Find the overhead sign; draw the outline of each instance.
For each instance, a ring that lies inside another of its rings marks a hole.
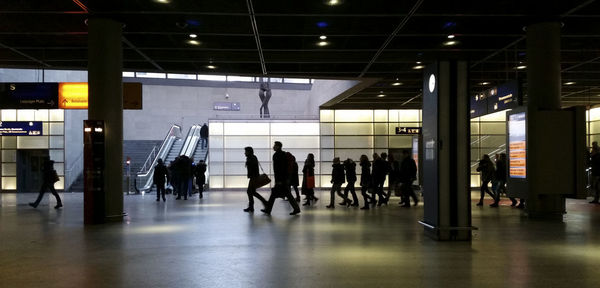
[[[238,102],[214,102],[213,105],[213,110],[224,111],[240,111],[240,103]]]
[[[0,83],[0,109],[58,109],[58,83]]]
[[[34,121],[30,122],[24,121],[2,121],[0,124],[0,136],[42,136],[42,130],[43,130],[41,121]]]
[[[396,127],[395,129],[395,133],[399,135],[416,135],[421,134],[421,127]]]
[[[509,145],[509,176],[512,178],[520,178],[525,179],[527,175],[526,170],[527,149],[526,136],[526,113],[524,112],[509,115],[508,129]]]
[[[75,83],[59,83],[58,90],[59,109],[88,109],[88,83],[84,82],[77,82]],[[130,110],[142,110],[142,83],[135,83],[125,82],[123,85],[123,109]]]
[[[517,81],[513,80],[496,87],[491,88],[471,96],[470,101],[470,117],[473,118],[504,110],[515,108],[522,104],[522,100],[519,94],[519,85]]]

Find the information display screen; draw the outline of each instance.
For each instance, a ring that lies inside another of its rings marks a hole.
[[[526,177],[527,152],[526,133],[526,113],[524,112],[509,115],[509,121],[508,125],[509,131],[509,176],[512,178],[518,178],[525,179]]]

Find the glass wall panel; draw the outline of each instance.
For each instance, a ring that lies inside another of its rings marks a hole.
[[[413,136],[390,136],[389,139],[389,148],[412,148],[412,144]]]
[[[49,135],[64,135],[64,123],[62,122],[58,122],[60,123],[49,123]]]
[[[333,149],[321,149],[321,163],[323,163],[323,161],[330,161],[334,158],[334,154],[335,150]],[[327,167],[323,164],[321,164],[322,167]]]
[[[212,136],[210,137],[209,138],[209,149],[219,148],[223,148],[224,146],[224,136]],[[232,136],[227,136],[230,137]]]
[[[335,122],[373,122],[373,110],[335,110]]]
[[[2,166],[2,176],[16,176],[17,174],[17,172],[16,163],[2,163],[1,168]]]
[[[283,145],[283,150],[287,150],[293,148],[319,148],[319,136],[288,136],[284,137],[280,136],[273,136],[270,141],[271,145],[276,141],[280,141]]]
[[[13,109],[4,109],[3,111],[2,109],[1,121],[17,121],[17,111]]]
[[[47,122],[43,122],[42,125],[42,135],[48,135],[50,134],[49,123]]]
[[[497,112],[479,117],[478,118],[479,121],[486,122],[492,121],[493,122],[499,122],[506,121],[506,113],[507,111],[506,110],[504,111]]]
[[[245,162],[246,160],[243,147],[238,149],[225,149],[224,158],[224,162]],[[224,171],[228,172],[227,170]]]
[[[210,187],[213,188],[217,189],[224,188],[224,182],[223,184],[224,177],[222,176],[216,176],[212,174],[209,177],[209,179]]]
[[[242,148],[248,146],[255,148],[268,148],[272,145],[268,136],[224,136],[224,148]]]
[[[225,165],[225,171],[227,171],[226,175],[241,175],[246,176],[247,174],[247,169],[245,166],[245,162],[226,162]]]
[[[50,121],[56,121],[63,122],[64,120],[64,110],[49,110]]]
[[[421,121],[420,116],[420,110],[400,110],[399,119],[400,122],[417,122]]]
[[[375,144],[375,148],[387,148],[388,146],[388,136],[375,136],[374,139]]]
[[[227,135],[269,135],[270,131],[269,123],[224,123],[224,134]]]
[[[17,155],[16,150],[2,150],[2,162],[16,162]]]
[[[375,110],[374,113],[374,122],[388,122],[388,110]]]
[[[224,181],[225,179],[225,186],[228,188],[246,188],[248,185],[248,179],[244,176],[234,176],[226,175]]]
[[[210,149],[209,158],[210,156],[210,162],[216,161],[219,162],[223,162],[224,158],[224,154],[222,149]],[[212,165],[212,162],[211,164],[208,165]]]
[[[498,134],[505,135],[506,133],[506,122],[483,122],[479,125],[481,129],[480,134]]]
[[[17,149],[47,149],[48,147],[48,136],[17,136]],[[61,147],[56,147],[59,148],[63,148]],[[59,137],[62,138],[64,137]]]
[[[271,123],[271,135],[319,135],[319,123]]]
[[[334,120],[334,110],[320,110],[320,121],[323,122],[333,122]]]
[[[335,134],[334,129],[334,124],[332,123],[321,123],[320,126],[320,135],[333,135]]]
[[[65,174],[64,167],[64,163],[58,162],[56,163],[54,163],[54,168],[57,172],[58,175],[63,175]]]
[[[335,153],[336,153],[335,157],[340,157],[341,161],[348,159],[346,158],[350,158],[356,162],[357,166],[361,155],[367,155],[370,159],[373,153],[373,149],[336,149]]]
[[[211,161],[210,164],[210,174],[211,176],[216,175],[223,175],[225,170],[224,169],[224,162],[218,161]],[[211,185],[212,187],[212,182]]]
[[[388,123],[375,123],[374,126],[374,134],[377,135],[388,135]]]
[[[600,120],[600,107],[596,107],[589,110],[589,120],[593,121],[596,120]]]
[[[480,134],[479,127],[480,126],[478,122],[471,122],[471,135],[478,134]]]
[[[210,122],[209,125],[209,135],[223,135],[223,131],[224,123],[214,122]]]
[[[17,183],[16,179],[18,178],[14,177],[2,177],[2,189],[5,190],[16,190],[17,186],[16,183]]]
[[[333,148],[335,147],[334,142],[334,137],[332,136],[324,136],[320,138],[321,142],[321,148]]]
[[[64,148],[64,136],[50,136],[50,148]],[[21,138],[23,137],[18,137]]]
[[[373,148],[373,138],[371,137],[357,136],[336,136],[335,139],[335,145],[336,149],[339,148]]]
[[[372,135],[373,133],[373,124],[371,123],[336,123],[335,126],[335,134],[338,135]]]
[[[17,121],[34,121],[35,119],[35,110],[23,109],[19,110],[17,110]]]

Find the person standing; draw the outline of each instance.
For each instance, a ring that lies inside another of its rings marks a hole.
[[[371,164],[367,156],[363,154],[360,158],[361,174],[361,178],[360,182],[361,188],[361,193],[363,197],[364,201],[364,206],[359,209],[364,210],[369,210],[369,203],[374,202],[374,198],[372,198],[367,194],[368,190],[372,183],[371,176],[371,172],[370,170]]]
[[[346,159],[343,166],[344,166],[347,183],[344,192],[344,196],[345,202],[340,203],[340,205],[346,205],[350,206],[358,207],[359,205],[358,199],[355,190],[355,183],[357,179],[356,172],[356,163],[350,158]],[[348,200],[348,192],[352,194],[353,201]]]
[[[346,203],[351,203],[351,201],[346,198],[341,192],[341,186],[345,181],[345,177],[344,168],[340,161],[339,157],[335,157],[333,160],[332,171],[332,176],[331,183],[333,184],[330,191],[330,204],[325,208],[335,208],[335,195],[336,193],[344,199],[343,203],[346,205],[350,205]]]
[[[157,164],[154,169],[153,178],[153,182],[156,186],[157,191],[157,195],[156,202],[160,201],[161,194],[164,203],[166,199],[165,183],[169,181],[169,175],[167,167],[164,165],[163,161],[160,157],[157,161]]]
[[[257,193],[255,184],[254,184],[257,178],[260,174],[259,169],[259,163],[257,158],[254,154],[253,148],[249,146],[244,148],[245,150],[246,161],[245,165],[247,170],[247,176],[249,179],[247,191],[248,199],[248,207],[242,211],[246,212],[254,212],[254,197],[258,198],[262,202],[263,206],[267,207],[267,202],[265,198],[261,195]]]
[[[275,140],[273,148],[274,152],[272,159],[274,171],[275,185],[273,188],[267,204],[265,208],[261,210],[261,211],[270,216],[276,197],[287,197],[291,206],[292,206],[293,210],[289,215],[295,215],[301,212],[297,203],[291,194],[288,175],[288,163],[286,155],[282,148],[282,143]]]
[[[203,197],[204,186],[206,182],[206,178],[205,174],[207,169],[207,165],[205,164],[204,160],[200,160],[196,166],[195,167],[194,173],[196,178],[196,185],[198,186],[199,198],[202,199]]]
[[[314,155],[311,153],[309,153],[304,163],[303,169],[302,192],[305,196],[305,202],[302,206],[309,206],[311,201],[317,202],[319,200],[314,195],[314,185],[315,187],[314,170],[315,164],[314,159]]]
[[[61,199],[56,191],[54,187],[54,183],[60,180],[55,169],[53,167],[54,161],[47,159],[43,162],[42,173],[43,182],[38,196],[35,202],[29,204],[32,208],[37,208],[43,197],[47,189],[49,189],[51,193],[55,196],[57,204],[54,208],[57,209],[63,207]]]
[[[192,174],[192,168],[191,162],[189,157],[185,155],[181,155],[175,164],[175,168],[179,179],[178,191],[178,195],[176,200],[180,200],[182,195],[184,196],[184,200],[187,200],[188,196],[188,192],[189,180]]]
[[[388,163],[388,192],[386,198],[386,202],[388,202],[393,193],[395,193],[400,182],[399,179],[400,169],[400,165],[399,161],[395,160],[393,154],[389,154],[387,163]]]
[[[398,181],[401,183],[402,195],[403,201],[400,203],[403,203],[402,207],[410,207],[410,198],[412,198],[414,202],[414,206],[417,206],[419,201],[417,196],[412,188],[413,181],[416,180],[417,170],[415,160],[411,156],[409,150],[403,150],[403,159],[399,169],[400,172]]]
[[[496,167],[493,185],[492,184],[492,189],[495,195],[494,203],[489,206],[491,207],[498,207],[499,204],[501,191],[505,191],[506,177],[506,161],[505,163],[506,156],[505,152],[500,154],[496,154],[495,160],[496,164]],[[512,203],[516,204],[516,200]]]
[[[207,148],[208,143],[208,139],[209,133],[208,127],[206,123],[204,123],[200,130],[201,147],[202,149]]]
[[[484,154],[482,159],[479,162],[479,164],[476,170],[481,173],[481,179],[482,183],[480,189],[480,199],[476,206],[482,206],[485,193],[487,193],[494,199],[495,197],[489,189],[488,185],[493,179],[494,173],[495,173],[494,169],[493,164],[488,155]]]
[[[372,204],[377,204],[377,206],[381,206],[383,204],[387,204],[386,199],[383,194],[383,188],[387,172],[387,164],[385,160],[380,157],[377,153],[373,153],[373,164],[372,173],[373,189]],[[377,203],[375,195],[378,195],[379,199]]]

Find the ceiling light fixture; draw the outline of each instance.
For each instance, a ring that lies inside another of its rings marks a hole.
[[[201,43],[200,41],[194,40],[188,40],[187,43],[191,45],[200,45]]]
[[[213,70],[217,68],[217,66],[211,65],[207,65],[205,66],[208,70],[209,69]]]
[[[573,81],[564,83],[564,85],[573,85],[577,83],[575,82],[571,82]]]
[[[443,45],[446,46],[452,46],[458,44],[458,41],[450,40],[452,41],[447,41],[443,42]]]
[[[528,67],[525,65],[520,65],[515,67],[512,69],[523,70],[521,69],[525,69]]]
[[[492,83],[485,81],[487,82],[483,82],[477,83],[482,86],[489,85]]]
[[[155,0],[153,1],[159,3],[164,4],[168,4],[172,1],[168,0]]]
[[[322,34],[319,38],[319,39],[324,40],[328,39],[327,38],[327,36],[323,35]]]
[[[455,35],[454,34],[450,34],[446,37],[449,39],[454,39],[455,37]]]
[[[401,82],[394,82],[390,85],[395,86],[399,86],[404,84]]]
[[[422,62],[421,61],[417,61],[416,64],[421,64]]]
[[[331,6],[335,6],[340,5],[342,1],[340,0],[325,0],[325,4]]]
[[[376,96],[379,98],[385,97],[386,96],[383,91],[380,91],[378,95]]]
[[[413,66],[412,69],[417,70],[425,68],[425,66],[421,65],[415,65],[417,66]]]
[[[325,41],[321,41],[316,43],[318,44],[316,45],[323,47],[329,45],[329,42]]]
[[[197,34],[189,34],[189,37],[192,38],[197,38]]]

